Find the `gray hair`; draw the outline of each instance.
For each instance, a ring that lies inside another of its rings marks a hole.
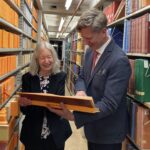
[[[97,32],[98,31],[99,31],[104,28],[106,28],[107,24],[107,20],[106,16],[103,12],[98,10],[94,8],[95,9],[91,9],[84,12],[81,16],[78,22],[76,29],[80,32],[81,29],[87,27],[91,27],[93,31]]]
[[[56,74],[56,73],[60,72],[60,62],[57,55],[56,51],[53,46],[49,43],[45,41],[42,42],[37,44],[37,46],[33,54],[29,70],[30,70],[29,72],[33,75],[37,75],[40,68],[38,61],[39,53],[40,49],[41,49],[45,48],[51,52],[54,62],[53,66],[52,67],[52,74]]]

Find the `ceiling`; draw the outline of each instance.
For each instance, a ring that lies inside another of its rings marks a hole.
[[[65,4],[66,0],[43,0],[43,8],[42,6],[43,14],[43,19],[46,25],[47,31],[48,29],[48,34],[50,38],[65,38],[68,34],[68,33],[74,29],[80,16],[82,12],[92,7],[98,6],[101,0],[72,0],[72,3],[69,9],[70,10],[66,10],[65,8]],[[64,22],[62,28],[60,32],[58,31],[60,23],[62,17],[64,18]],[[82,2],[79,8],[77,9],[78,6],[81,1],[83,1]],[[73,15],[75,12],[76,10],[76,13],[73,17]]]

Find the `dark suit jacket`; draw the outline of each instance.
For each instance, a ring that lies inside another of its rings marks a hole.
[[[22,128],[21,133],[21,142],[25,144],[25,145],[30,144],[36,144],[40,143],[41,132],[43,120],[44,113],[46,113],[47,118],[50,131],[53,136],[53,138],[55,142],[58,147],[62,147],[64,145],[65,141],[71,134],[72,133],[71,130],[69,123],[67,120],[61,118],[55,114],[51,112],[46,108],[37,106],[29,106],[25,107],[21,107],[21,110],[24,115],[25,115],[25,119],[24,119]],[[51,76],[49,86],[49,93],[60,95],[64,95],[65,89],[65,84],[66,74],[63,72],[61,72]],[[25,92],[41,92],[40,87],[40,81],[38,76],[37,75],[33,76],[29,73],[26,73],[22,78],[22,91]]]
[[[80,74],[78,80],[76,84],[76,91],[84,90],[88,96],[92,96],[94,100],[95,105],[99,108],[100,112],[93,114],[74,112],[75,117],[75,121],[77,128],[84,126],[85,134],[87,140],[94,143],[105,144],[119,143],[123,141],[127,132],[128,128],[128,117],[126,103],[126,95],[129,78],[130,78],[131,70],[127,56],[124,53],[119,46],[115,44],[115,43],[112,39],[111,41],[100,58],[92,75],[91,74],[90,69],[92,65],[92,59],[93,51],[90,49],[86,51],[85,58],[83,69]]]

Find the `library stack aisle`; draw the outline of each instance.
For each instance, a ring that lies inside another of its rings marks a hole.
[[[66,0],[0,0],[0,150],[21,150],[23,148],[19,141],[19,137],[21,126],[21,121],[23,117],[19,109],[19,105],[15,93],[21,89],[21,76],[28,71],[33,52],[37,43],[44,40],[50,42],[55,48],[62,63],[61,67],[67,74],[66,87],[70,95],[74,95],[75,91],[74,84],[83,66],[84,56],[87,47],[84,42],[81,36],[75,29],[77,23],[82,12],[91,8],[97,8],[105,13],[108,19],[108,34],[113,37],[115,41],[123,50],[128,56],[132,69],[132,74],[129,83],[127,98],[127,102],[130,119],[130,130],[123,145],[122,150],[150,150],[150,41],[150,0],[74,0],[70,1]],[[67,142],[66,150],[81,150],[75,145],[80,144],[81,148],[83,143],[83,150],[87,149],[85,140],[82,144],[80,140],[84,138],[83,134],[77,138],[73,135]],[[68,142],[73,143],[75,146],[69,147]]]

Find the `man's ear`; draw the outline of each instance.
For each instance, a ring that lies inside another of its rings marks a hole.
[[[107,31],[107,28],[103,28],[102,31],[104,33],[108,32]]]

